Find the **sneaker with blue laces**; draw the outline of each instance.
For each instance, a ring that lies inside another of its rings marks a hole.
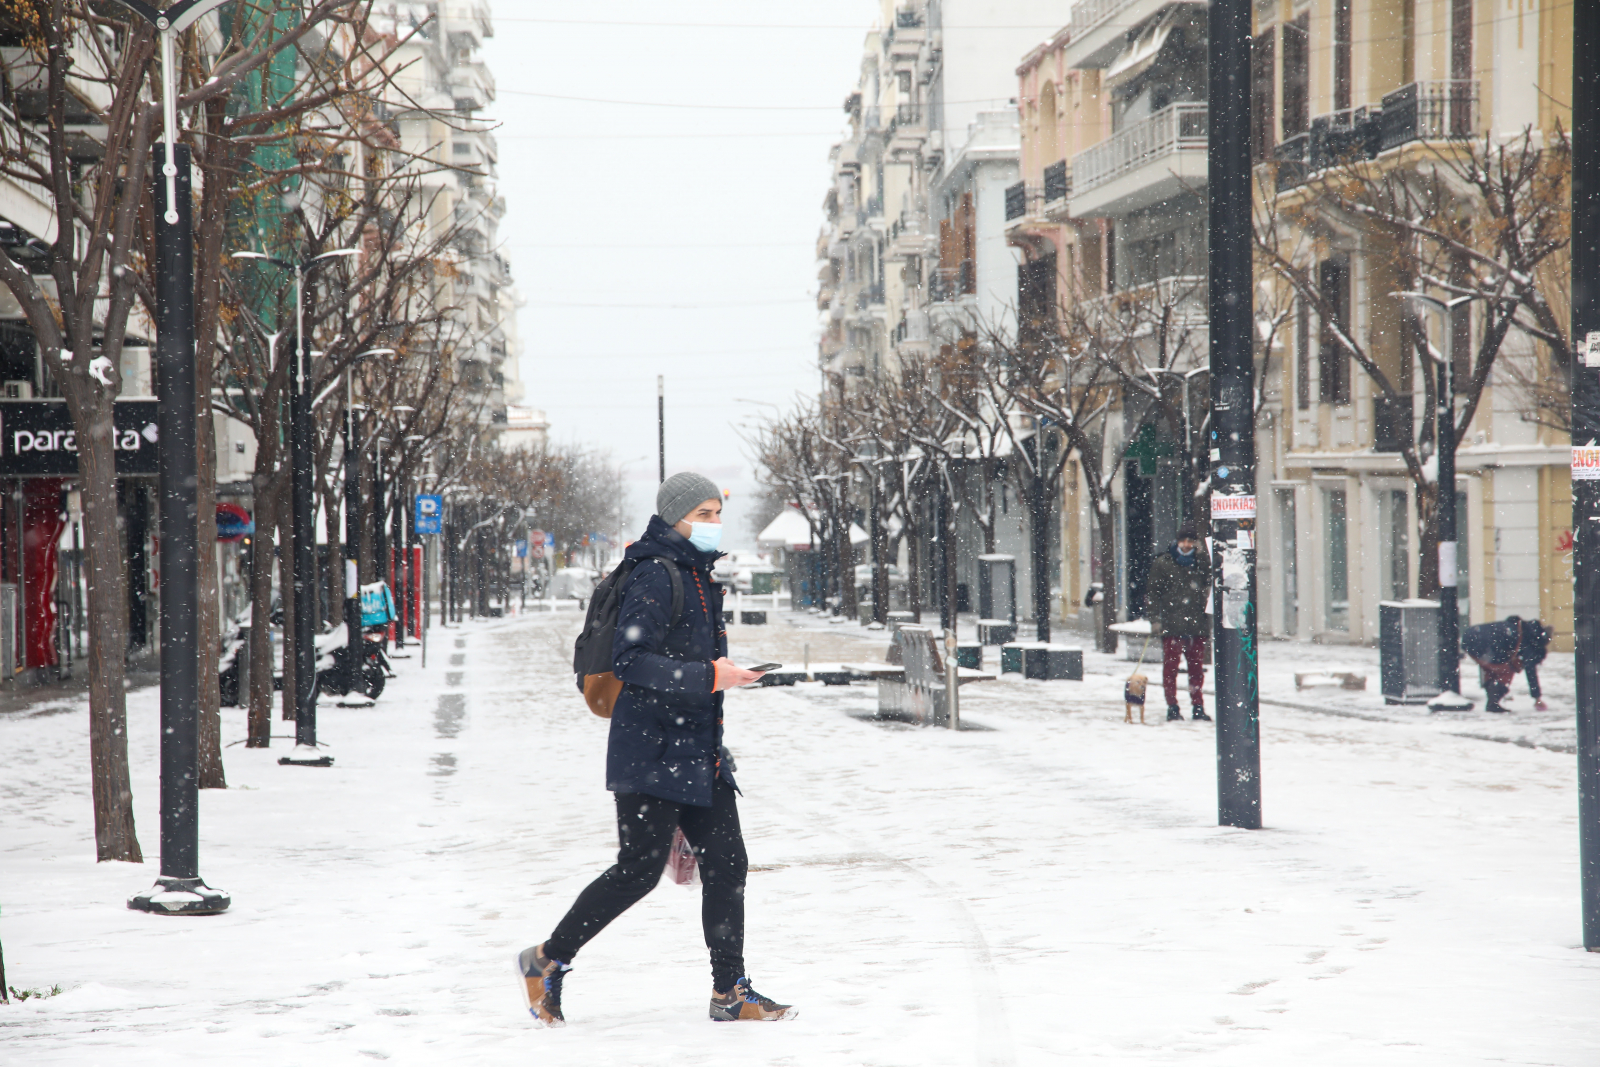
[[[518,956],[516,963],[518,973],[524,978],[524,991],[530,1013],[539,1025],[555,1028],[565,1026],[565,1021],[561,1006],[562,986],[565,974],[572,969],[569,963],[545,957],[542,952],[544,944],[523,950]]]
[[[790,1005],[780,1004],[754,991],[747,977],[741,977],[735,983],[733,989],[725,993],[714,992],[710,1001],[709,1014],[712,1021],[778,1021],[792,1019],[798,1015],[798,1009]]]

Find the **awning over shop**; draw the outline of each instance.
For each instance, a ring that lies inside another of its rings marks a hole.
[[[805,515],[797,508],[790,506],[777,516],[757,537],[758,547],[783,547],[798,551],[805,551],[816,547]],[[850,529],[851,544],[860,544],[868,541],[868,535],[859,525],[852,523]]]

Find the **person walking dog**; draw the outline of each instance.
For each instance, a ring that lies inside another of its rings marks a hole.
[[[1161,635],[1163,654],[1163,684],[1167,705],[1167,721],[1182,721],[1177,698],[1177,675],[1180,658],[1186,660],[1193,721],[1211,721],[1203,706],[1204,667],[1209,633],[1209,617],[1205,611],[1210,592],[1210,562],[1200,550],[1194,524],[1187,520],[1179,528],[1175,542],[1152,563],[1147,584],[1147,610],[1153,633]]]
[[[612,711],[606,761],[607,788],[615,794],[620,847],[617,862],[585,888],[545,942],[519,953],[517,961],[532,1016],[543,1026],[565,1026],[561,999],[564,979],[580,949],[659,883],[675,831],[681,828],[701,867],[702,917],[713,977],[709,1014],[715,1021],[774,1021],[796,1017],[797,1009],[756,993],[746,973],[743,953],[747,859],[738,813],[733,768],[722,747],[724,690],[758,680],[762,674],[737,667],[728,659],[720,589],[711,577],[720,542],[722,495],[716,484],[701,475],[684,471],[662,482],[647,530],[624,554],[636,563],[625,581],[612,650],[613,672],[623,685]],[[681,587],[681,609],[674,620],[674,586]],[[668,568],[677,568],[679,581],[674,582]]]
[[[1542,697],[1537,668],[1546,656],[1553,629],[1536,620],[1523,620],[1515,615],[1502,621],[1479,624],[1466,629],[1461,638],[1462,649],[1479,665],[1481,683],[1488,697],[1485,711],[1504,714],[1510,710],[1502,705],[1517,673],[1525,673],[1530,693],[1536,710],[1547,710]]]

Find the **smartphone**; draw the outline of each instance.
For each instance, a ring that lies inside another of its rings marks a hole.
[[[784,664],[773,662],[769,662],[749,667],[744,669],[759,672],[767,672],[781,668]]]

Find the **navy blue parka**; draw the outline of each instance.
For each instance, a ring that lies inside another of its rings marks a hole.
[[[647,794],[678,803],[710,807],[714,781],[719,775],[732,786],[731,770],[721,762],[723,693],[714,692],[714,661],[727,653],[726,633],[722,625],[722,592],[712,578],[712,567],[721,554],[702,552],[658,516],[652,516],[644,535],[626,549],[626,558],[638,560],[624,587],[613,648],[613,672],[625,684],[612,711],[607,756],[607,788],[615,792]],[[665,566],[678,567],[683,587],[683,605],[678,625],[669,627],[673,591]]]

